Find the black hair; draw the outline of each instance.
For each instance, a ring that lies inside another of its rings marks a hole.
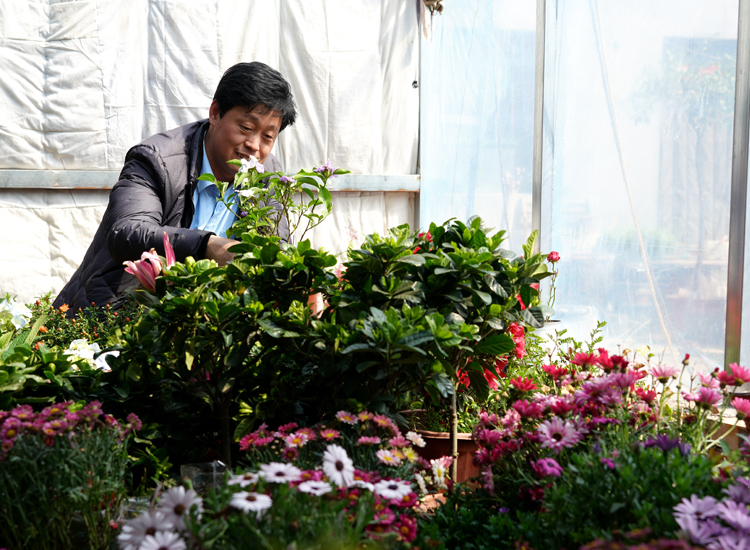
[[[243,62],[235,65],[226,70],[218,85],[213,99],[217,102],[220,117],[235,106],[246,106],[250,111],[260,108],[259,113],[277,112],[281,114],[281,123],[280,130],[294,123],[296,116],[296,108],[290,86],[281,73],[261,62]]]

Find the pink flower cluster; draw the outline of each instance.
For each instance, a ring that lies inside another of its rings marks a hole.
[[[694,544],[709,548],[745,548],[750,537],[750,511],[747,506],[750,501],[750,481],[740,477],[736,483],[726,489],[727,498],[719,502],[711,496],[700,498],[696,495],[692,495],[690,499],[684,498],[681,503],[674,507],[674,517],[683,532]]]
[[[9,411],[0,411],[0,460],[4,460],[19,439],[27,435],[42,435],[47,446],[53,446],[58,438],[64,436],[71,438],[77,433],[92,429],[98,426],[110,426],[119,431],[121,441],[130,433],[140,430],[142,426],[140,419],[132,412],[128,417],[126,423],[120,424],[113,416],[103,414],[100,401],[94,401],[76,411],[74,402],[67,402],[49,405],[37,414],[30,405],[21,405]]]

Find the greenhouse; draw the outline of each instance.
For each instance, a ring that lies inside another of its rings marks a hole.
[[[0,231],[4,235],[0,274],[0,550],[89,548],[107,550],[419,548],[470,549],[750,549],[750,322],[742,323],[750,295],[745,291],[750,133],[750,0],[275,0],[231,2],[227,0],[0,0]]]

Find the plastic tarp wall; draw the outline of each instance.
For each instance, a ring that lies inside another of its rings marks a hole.
[[[418,91],[412,85],[418,78],[418,5],[415,0],[255,0],[240,2],[225,0],[100,0],[60,2],[54,0],[0,1],[0,169],[120,170],[127,149],[151,134],[206,117],[216,84],[224,70],[238,61],[259,60],[279,69],[290,81],[298,107],[298,122],[280,135],[275,152],[288,172],[321,164],[330,158],[334,164],[360,174],[416,174],[418,135]],[[0,257],[1,289],[27,300],[45,292],[59,290],[80,262],[106,205],[107,192],[68,190],[4,190],[0,191],[0,232],[21,236],[14,242],[4,241]],[[312,234],[314,244],[338,252],[367,233],[414,220],[413,195],[406,193],[348,193],[335,193],[334,215]],[[18,269],[18,257],[31,258],[21,274]]]
[[[558,250],[561,256],[558,298],[560,317],[577,336],[585,336],[598,320],[608,321],[607,341],[629,347],[647,345],[668,364],[678,365],[686,352],[698,369],[710,369],[723,364],[726,303],[733,116],[738,18],[738,0],[638,0],[625,3],[590,0],[548,1],[545,82],[545,135],[543,233],[549,237],[542,248]]]
[[[488,227],[507,230],[509,239],[504,246],[519,251],[531,231],[535,21],[536,3],[513,0],[461,0],[445,2],[445,12],[426,21],[422,42],[421,129],[420,165],[422,176],[420,199],[420,218],[423,226],[455,217],[465,222],[470,216],[479,215]]]
[[[560,252],[556,316],[576,339],[586,339],[598,320],[608,322],[603,335],[612,349],[647,345],[667,362],[678,365],[686,352],[702,370],[722,365],[724,350],[733,115],[738,18],[738,0],[635,0],[623,3],[592,0],[547,0],[545,37],[542,250]],[[481,215],[488,226],[510,231],[508,247],[518,252],[531,230],[535,21],[535,2],[466,0],[445,2],[445,13],[432,19],[432,35],[422,37],[421,126],[420,165],[422,173],[421,221]],[[746,319],[744,349],[748,357],[750,326]]]

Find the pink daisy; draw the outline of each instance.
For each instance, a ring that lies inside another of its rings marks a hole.
[[[660,365],[658,365],[653,367],[648,371],[650,375],[657,379],[661,383],[666,383],[670,378],[675,377],[680,373],[680,369],[676,367],[671,367]]]
[[[743,419],[750,416],[750,400],[744,398],[736,397],[730,402],[736,410],[737,417],[740,419]]]
[[[320,431],[320,437],[327,441],[331,441],[336,439],[340,437],[340,432],[334,429],[330,428],[325,428]]]
[[[353,414],[342,410],[336,413],[336,418],[342,422],[347,423],[353,425],[357,423],[358,419]]]
[[[382,440],[378,437],[374,436],[363,436],[358,439],[357,443],[360,445],[375,445],[379,444]]]
[[[558,454],[563,448],[575,446],[582,438],[582,435],[570,421],[563,421],[556,417],[541,423],[536,433],[541,443],[542,448],[548,448]]]

